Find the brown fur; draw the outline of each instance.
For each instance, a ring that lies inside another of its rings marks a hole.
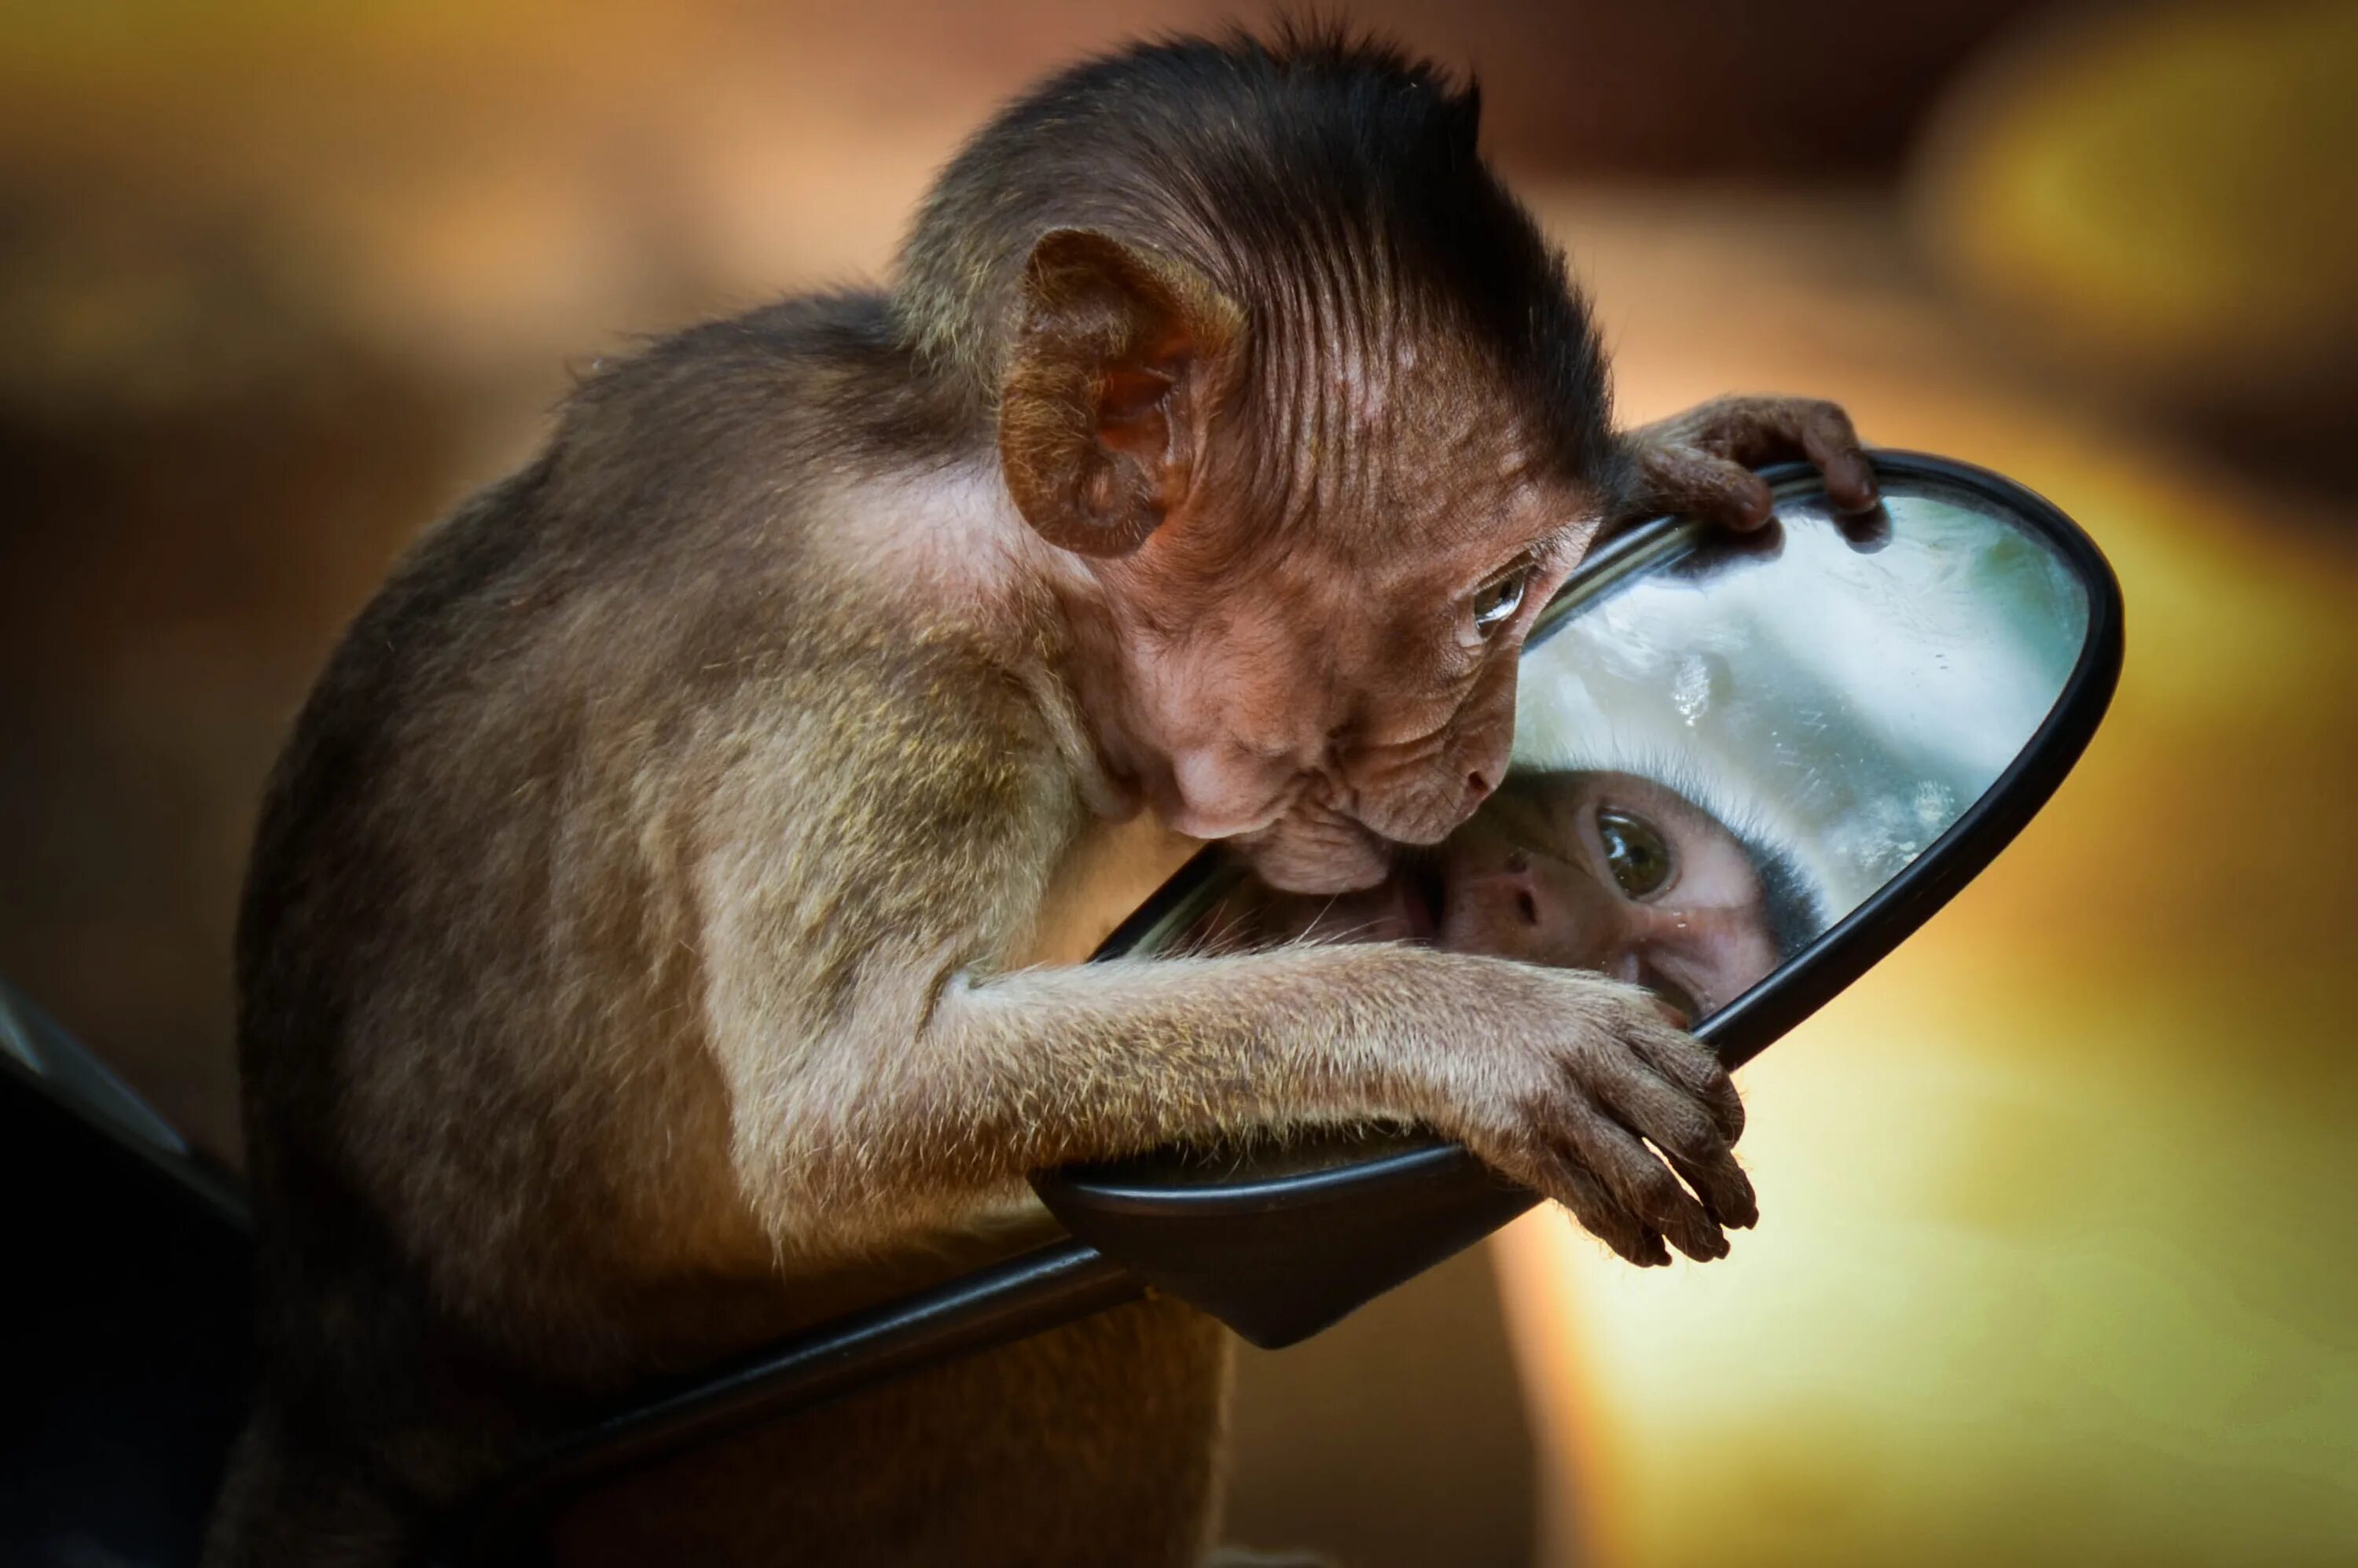
[[[1018,968],[1054,871],[1095,824],[1151,806],[1179,827],[1228,824],[1290,886],[1341,887],[1382,871],[1381,840],[1446,833],[1502,772],[1520,631],[1637,473],[1605,432],[1601,362],[1557,261],[1471,156],[1471,104],[1390,55],[1315,41],[1284,51],[1174,45],[1086,68],[1008,114],[944,179],[892,296],[800,299],[680,334],[582,386],[543,458],[428,533],[350,631],[302,716],[265,805],[240,925],[241,1046],[263,1261],[267,1385],[217,1514],[213,1565],[394,1562],[436,1509],[601,1399],[1011,1246],[1029,1171],[1243,1128],[1423,1119],[1573,1208],[1633,1260],[1718,1256],[1753,1200],[1728,1152],[1741,1116],[1724,1075],[1637,993],[1594,978],[1438,952],[1368,946],[1055,969]],[[1213,1325],[1153,1301],[843,1401],[774,1430],[680,1458],[575,1515],[559,1542],[578,1561],[1181,1563],[1209,1545],[1223,1354]],[[1168,109],[1216,129],[1265,120],[1266,170],[1202,148],[1154,204],[1111,129]],[[1476,589],[1512,568],[1530,601],[1493,631],[1470,621]],[[1296,212],[1251,180],[1310,180]],[[1438,251],[1420,202],[1456,223]]]

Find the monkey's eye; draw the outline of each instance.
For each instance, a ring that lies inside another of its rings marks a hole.
[[[1634,900],[1642,900],[1661,891],[1670,880],[1674,868],[1670,848],[1654,827],[1641,818],[1609,806],[1597,811],[1596,823],[1608,867],[1624,894]]]
[[[1487,635],[1511,620],[1520,605],[1533,568],[1527,564],[1516,568],[1476,590],[1473,603],[1474,622],[1476,629]]]

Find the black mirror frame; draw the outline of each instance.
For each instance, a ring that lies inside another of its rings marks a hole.
[[[1991,863],[2045,805],[2079,760],[2101,722],[2116,687],[2124,654],[2124,612],[2119,589],[2110,565],[2087,535],[2050,502],[2012,480],[1956,460],[1909,451],[1877,449],[1870,455],[1878,476],[1940,481],[1997,499],[2031,526],[2065,558],[2090,593],[2089,623],[2080,657],[2048,715],[2013,762],[1964,813],[1908,867],[1753,989],[1711,1017],[1696,1032],[1732,1070],[1749,1061],[1885,957]],[[1195,857],[1106,939],[1092,959],[1122,956],[1220,869],[1217,848]],[[1640,553],[1654,530],[1675,520],[1662,518],[1617,537],[1574,573],[1576,583]],[[1809,464],[1792,461],[1759,470],[1772,488],[1813,477]]]
[[[1150,1159],[1042,1174],[1034,1188],[1067,1231],[1124,1262],[1154,1286],[1209,1312],[1264,1349],[1292,1345],[1490,1232],[1537,1202],[1534,1195],[1497,1178],[1459,1146],[1434,1138],[1412,1148],[1300,1173],[1174,1184],[1167,1162]],[[1879,476],[1950,485],[1997,502],[2054,546],[2087,589],[2089,620],[2077,661],[2046,717],[2011,762],[1931,846],[1855,910],[1695,1031],[1731,1070],[1747,1062],[1878,963],[1992,862],[2052,795],[2092,740],[2117,683],[2123,647],[2122,602],[2108,564],[2085,535],[2051,503],[2003,477],[1949,460],[1906,452],[1875,453]],[[1109,939],[1098,957],[1120,955],[1219,869],[1217,851],[1206,850]],[[1575,573],[1574,584],[1617,574],[1678,520],[1662,518],[1620,538]],[[1815,485],[1810,466],[1793,462],[1762,470],[1772,486]]]
[[[1296,1341],[1494,1230],[1538,1200],[1489,1173],[1458,1145],[1439,1141],[1305,1173],[1178,1187],[1139,1179],[1141,1162],[1043,1173],[1033,1185],[1072,1238],[765,1348],[617,1412],[543,1452],[461,1509],[445,1542],[452,1558],[476,1556],[494,1538],[512,1561],[517,1529],[565,1494],[695,1442],[774,1418],[933,1362],[1004,1344],[1163,1289],[1221,1317],[1251,1342],[1273,1346]],[[2124,652],[2123,602],[2111,567],[2084,533],[2051,503],[2011,480],[1953,460],[1905,451],[1877,451],[1872,458],[1879,475],[1943,483],[1992,498],[2040,534],[2073,568],[2089,594],[2089,621],[2080,657],[2051,708],[2011,765],[1909,867],[1764,981],[1696,1030],[1731,1068],[1748,1061],[1879,962],[1993,861],[2052,795],[2087,747],[2116,689]],[[1218,869],[1210,849],[1195,858],[1106,941],[1097,957],[1120,956]],[[1638,542],[1626,535],[1581,568],[1609,571]],[[1805,463],[1763,470],[1772,486],[1811,479]],[[1309,1278],[1312,1288],[1271,1290],[1267,1269]]]

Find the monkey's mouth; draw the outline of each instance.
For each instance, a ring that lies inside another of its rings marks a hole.
[[[1430,945],[1443,927],[1447,914],[1448,887],[1444,866],[1440,857],[1427,854],[1403,855],[1392,880],[1404,938],[1414,943]]]

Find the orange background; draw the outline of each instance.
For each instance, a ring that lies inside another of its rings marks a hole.
[[[1869,438],[1974,460],[2022,479],[2081,520],[2115,560],[2130,610],[2128,665],[2111,721],[2048,812],[1949,912],[1744,1076],[1764,1222],[1725,1263],[1633,1275],[1548,1214],[1294,1352],[1246,1358],[1237,1433],[1236,1530],[1265,1544],[1324,1544],[1356,1563],[2329,1563],[2358,1559],[2358,1159],[2342,1124],[2358,1097],[2341,988],[2355,957],[2350,770],[2358,752],[2358,506],[2347,474],[2358,382],[2358,12],[2344,5],[2079,11],[2045,5],[1522,6],[1396,3],[1350,12],[1485,75],[1489,146],[1572,252],[1609,332],[1625,415],[1646,418],[1725,389],[1802,390],[1843,398]],[[1226,16],[1192,5],[670,5],[118,1],[0,12],[0,969],[94,1043],[183,1126],[233,1146],[225,975],[233,888],[261,774],[329,641],[421,523],[527,452],[568,372],[637,332],[882,267],[928,174],[996,101],[1050,66],[1124,35]]]

